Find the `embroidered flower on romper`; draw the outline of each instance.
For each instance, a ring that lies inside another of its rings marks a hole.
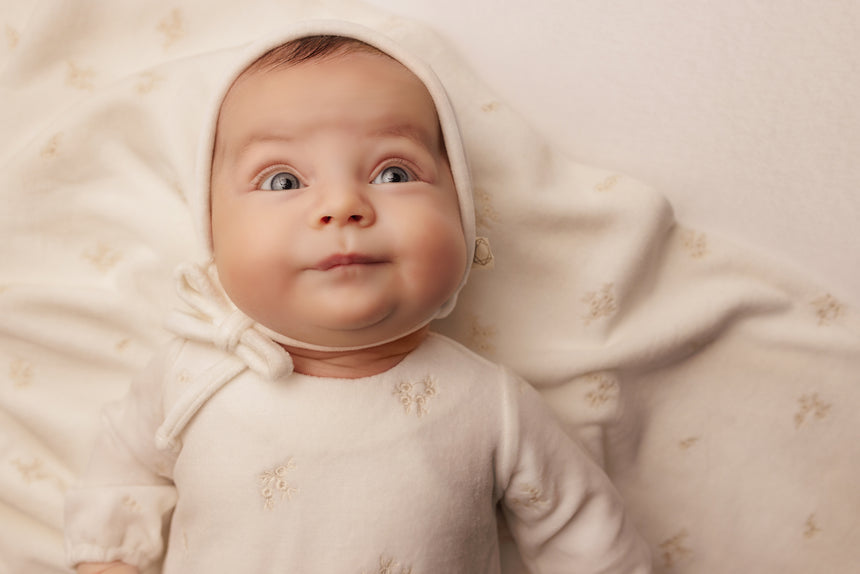
[[[394,395],[398,396],[400,402],[403,406],[406,413],[410,414],[414,405],[418,417],[421,417],[429,411],[428,402],[430,398],[436,396],[437,390],[434,379],[428,376],[418,383],[413,383],[406,381],[401,382],[395,385]],[[421,386],[421,391],[416,390]]]
[[[273,469],[265,471],[259,475],[259,480],[261,487],[260,493],[264,500],[264,509],[269,510],[274,508],[277,493],[280,493],[280,500],[287,499],[291,499],[298,489],[290,485],[287,481],[287,476],[290,471],[295,469],[296,465],[292,457],[285,463]]]

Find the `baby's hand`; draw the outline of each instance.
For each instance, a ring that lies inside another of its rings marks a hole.
[[[138,568],[118,561],[110,563],[83,563],[78,565],[76,569],[77,574],[139,574]]]

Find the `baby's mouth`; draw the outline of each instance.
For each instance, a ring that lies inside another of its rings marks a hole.
[[[357,265],[373,265],[383,263],[385,261],[377,257],[360,254],[335,254],[320,261],[313,269],[320,271],[327,271],[339,267]]]

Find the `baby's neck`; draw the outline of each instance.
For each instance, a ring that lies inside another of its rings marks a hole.
[[[424,327],[419,330],[394,341],[370,348],[347,351],[317,351],[283,345],[292,357],[295,372],[306,375],[320,377],[353,379],[377,375],[394,367],[425,340],[430,327]]]

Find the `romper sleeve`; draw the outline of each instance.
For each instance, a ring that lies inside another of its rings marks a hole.
[[[499,472],[502,510],[524,562],[533,574],[646,574],[651,572],[652,564],[650,550],[626,514],[619,494],[599,465],[588,456],[583,448],[563,431],[541,396],[530,385],[509,375],[504,433],[506,444],[502,446]]]
[[[170,453],[158,450],[155,445],[155,433],[163,418],[162,390],[166,373],[179,350],[181,343],[177,341],[163,349],[134,380],[126,397],[104,409],[101,428],[88,466],[78,483],[66,494],[65,515],[66,556],[70,566],[85,562],[110,562],[118,560],[143,570],[162,556],[164,544],[162,534],[176,501],[175,487],[170,479],[174,460]]]

